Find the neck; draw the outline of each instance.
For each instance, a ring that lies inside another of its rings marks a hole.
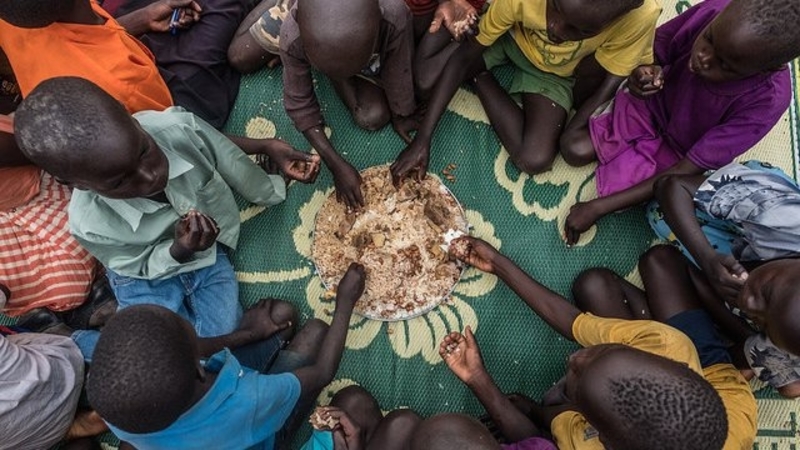
[[[203,380],[198,380],[195,384],[195,390],[193,396],[191,400],[190,407],[198,403],[211,388],[216,380],[218,373],[206,372],[205,376]]]
[[[74,0],[73,10],[65,17],[58,21],[60,22],[91,25],[100,25],[105,23],[105,19],[96,14],[92,8],[90,0]]]

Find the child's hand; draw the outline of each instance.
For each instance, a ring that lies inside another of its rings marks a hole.
[[[662,68],[657,65],[644,65],[636,68],[631,74],[628,79],[628,87],[630,92],[637,97],[642,98],[652,95],[663,89],[663,75]]]
[[[495,273],[495,266],[494,262],[498,254],[497,250],[485,241],[469,236],[463,236],[451,241],[449,250],[452,256],[484,272],[491,273]]]
[[[354,305],[362,295],[365,287],[365,271],[363,265],[356,263],[351,263],[347,271],[338,285],[336,299],[337,307],[344,306],[352,309]]]
[[[440,2],[434,14],[434,17],[429,28],[429,33],[437,33],[443,24],[450,33],[455,41],[460,41],[465,34],[476,34],[476,29],[478,18],[477,10],[468,2],[464,0],[445,0]]]
[[[700,262],[701,267],[709,282],[714,290],[722,299],[731,304],[735,303],[748,277],[748,273],[744,268],[732,255],[728,255],[717,253],[715,257]]]
[[[251,342],[256,342],[264,340],[279,332],[289,328],[293,325],[290,319],[280,323],[276,323],[272,316],[272,299],[261,299],[258,303],[246,311],[243,316],[237,331],[247,333]]]
[[[412,140],[410,133],[415,131],[418,129],[420,121],[420,115],[416,112],[409,116],[399,116],[393,115],[391,120],[393,128],[397,134],[401,137],[406,144],[410,144]]]
[[[429,158],[429,148],[427,144],[421,144],[415,139],[399,154],[397,159],[390,167],[393,183],[398,189],[405,178],[412,177],[418,181],[422,181],[426,177]]]
[[[364,447],[362,443],[364,438],[363,431],[359,425],[351,419],[349,415],[343,410],[334,406],[327,406],[323,408],[323,419],[326,415],[337,420],[338,424],[333,431],[334,450],[360,450]]]
[[[565,238],[567,246],[571,246],[578,242],[581,234],[586,231],[600,219],[602,215],[596,208],[596,203],[591,201],[587,202],[579,202],[572,206],[565,222]]]
[[[358,171],[346,162],[339,166],[330,167],[331,171],[333,175],[337,201],[344,202],[348,209],[348,212],[359,209],[365,205],[361,188],[362,179]]]
[[[263,152],[269,157],[270,161],[276,164],[278,169],[289,179],[298,181],[304,183],[313,183],[319,173],[320,169],[321,158],[317,155],[301,152],[295,149],[285,142],[278,139],[268,139],[269,151]]]
[[[219,229],[214,219],[209,216],[194,210],[192,210],[178,221],[175,227],[175,235],[173,243],[170,249],[170,253],[175,260],[182,263],[188,261],[195,252],[206,250],[214,244],[219,233]]]
[[[465,384],[469,384],[475,376],[485,373],[485,369],[477,342],[469,326],[467,326],[464,333],[452,332],[445,336],[440,345],[439,354],[446,363],[449,369]]]
[[[168,32],[173,28],[184,29],[189,27],[194,23],[200,20],[200,15],[202,10],[199,4],[193,0],[163,0],[152,3],[146,7],[149,20],[149,27],[152,32]],[[172,23],[173,10],[179,9],[178,18],[176,22]]]

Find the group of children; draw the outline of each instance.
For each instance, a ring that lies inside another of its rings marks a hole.
[[[549,326],[584,347],[569,358],[566,376],[537,402],[521,395],[505,395],[490,378],[472,330],[453,330],[441,343],[440,354],[449,368],[480,400],[505,443],[501,445],[483,424],[459,413],[423,419],[409,409],[382,416],[376,401],[366,390],[354,386],[339,392],[321,414],[339,423],[332,430],[315,432],[303,449],[595,449],[746,449],[755,439],[756,403],[745,377],[756,375],[787,397],[800,397],[800,299],[796,298],[800,189],[794,181],[765,164],[731,162],[765,136],[790,104],[791,86],[787,63],[800,54],[800,3],[796,0],[705,0],[656,29],[661,8],[656,0],[492,0],[489,5],[463,0],[261,0],[105,0],[8,0],[0,5],[0,44],[22,99],[11,120],[0,121],[0,291],[4,313],[21,316],[17,328],[0,330],[0,400],[1,448],[47,448],[65,438],[73,448],[91,448],[89,437],[109,428],[127,448],[287,448],[321,389],[334,378],[342,353],[351,313],[364,288],[365,268],[354,262],[338,285],[332,323],[310,320],[299,328],[297,311],[288,302],[266,298],[243,312],[229,254],[239,245],[239,211],[232,191],[255,204],[269,207],[286,199],[286,181],[314,183],[323,163],[333,175],[337,196],[352,211],[363,205],[360,175],[332,145],[314,89],[312,69],[326,76],[359,127],[374,131],[390,123],[407,145],[390,168],[396,186],[426,176],[433,133],[452,96],[464,81],[474,88],[502,145],[520,170],[533,175],[549,169],[558,153],[575,167],[597,161],[598,198],[572,207],[563,231],[568,245],[604,215],[656,198],[647,211],[656,232],[677,245],[652,247],[639,261],[644,290],[602,267],[585,271],[572,285],[575,305],[540,284],[486,242],[468,236],[453,257],[500,278]],[[282,64],[286,112],[317,153],[300,152],[280,140],[228,136],[220,132],[238,92],[239,73]],[[514,74],[508,91],[494,78],[491,68],[510,63]]]

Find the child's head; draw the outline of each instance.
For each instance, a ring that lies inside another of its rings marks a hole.
[[[204,373],[199,364],[199,354],[195,332],[186,321],[174,313],[162,307],[153,305],[137,305],[122,310],[112,317],[103,329],[94,353],[87,388],[88,397],[91,405],[104,419],[114,426],[131,433],[145,433],[159,431],[169,426],[182,414],[191,407],[195,396],[197,381],[203,379]]]
[[[21,103],[15,117],[15,138],[20,149],[30,160],[63,182],[77,188],[91,190],[110,198],[124,198],[147,197],[163,191],[167,183],[169,166],[166,157],[154,141],[128,113],[120,103],[90,81],[75,77],[58,77],[41,82]]]
[[[683,364],[621,344],[605,344],[581,349],[570,357],[566,379],[566,392],[578,409],[597,430],[605,447],[617,450],[632,450],[658,448],[664,450],[721,449],[727,437],[727,417],[720,396],[706,380]]]
[[[763,72],[773,70],[800,55],[800,29],[797,25],[800,21],[800,3],[794,0],[733,0],[702,32],[693,45],[689,69],[709,81],[718,82],[741,79]]]
[[[47,26],[66,17],[72,11],[75,2],[70,0],[4,0],[0,5],[0,18],[12,25],[23,28],[39,28]]]
[[[589,38],[598,34],[613,21],[634,9],[642,5],[644,0],[548,0],[546,14],[548,39],[557,44],[567,41],[577,41]]]
[[[369,63],[370,58],[376,49],[381,19],[381,14],[377,0],[349,0],[344,2],[332,0],[298,0],[297,11],[297,20],[306,56],[312,65],[333,79],[345,79],[355,75]]]
[[[499,450],[500,446],[486,427],[475,419],[464,414],[446,413],[433,416],[420,423],[415,430],[411,445],[411,450],[450,450],[454,449],[465,450]]]
[[[781,259],[768,262],[750,272],[744,287],[740,293],[737,306],[762,329],[776,346],[795,355],[800,355],[800,326],[796,319],[800,314],[800,259]]]

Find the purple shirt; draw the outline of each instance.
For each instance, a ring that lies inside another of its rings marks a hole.
[[[403,0],[378,0],[382,16],[377,49],[380,59],[380,83],[384,90],[391,113],[396,116],[410,116],[415,110],[413,77],[411,69],[413,61],[413,26],[411,13]],[[324,122],[314,90],[310,66],[305,54],[296,18],[297,2],[295,2],[281,26],[280,37],[280,54],[283,66],[284,100],[285,109],[299,131],[303,132]]]
[[[556,446],[551,441],[538,437],[532,437],[516,443],[500,445],[503,450],[557,450]]]
[[[773,127],[789,106],[791,99],[791,81],[787,65],[777,71],[755,75],[742,80],[711,84],[688,70],[692,45],[704,29],[726,6],[730,0],[705,0],[657,29],[654,47],[656,58],[664,71],[664,87],[662,92],[647,99],[647,105],[655,125],[669,146],[701,168],[714,169],[724,166],[759,142]]]

